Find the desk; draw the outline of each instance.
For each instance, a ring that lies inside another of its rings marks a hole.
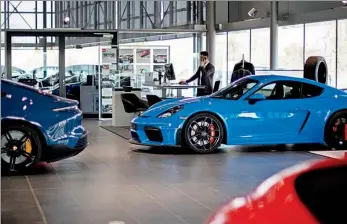
[[[143,83],[143,86],[146,86],[161,89],[162,91],[162,98],[166,98],[167,97],[166,93],[167,89],[176,89],[177,91],[177,98],[183,97],[182,96],[182,89],[198,89],[205,88],[205,86],[197,85],[185,85],[177,84],[159,85],[155,84]]]

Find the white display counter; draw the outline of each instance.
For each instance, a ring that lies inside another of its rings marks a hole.
[[[121,98],[121,94],[124,93],[128,93],[121,89],[114,89],[112,93],[112,125],[117,127],[121,127],[130,126],[130,123],[132,119],[133,119],[135,115],[133,114],[129,114],[125,112],[123,104]],[[139,88],[133,88],[131,92],[132,93],[136,94],[140,99],[141,97],[141,89]]]

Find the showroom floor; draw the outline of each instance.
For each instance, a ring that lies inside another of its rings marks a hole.
[[[202,224],[208,218],[210,214],[234,196],[242,195],[254,189],[261,181],[282,169],[305,160],[323,157],[305,152],[279,152],[261,148],[254,151],[245,149],[230,150],[211,155],[198,155],[179,152],[173,149],[141,150],[146,148],[135,146],[130,146],[126,140],[98,126],[98,121],[88,120],[83,123],[90,132],[89,139],[90,144],[87,149],[78,156],[51,164],[43,164],[33,172],[8,176],[2,176],[1,183],[2,205],[1,216],[1,224],[15,224],[19,223],[34,224],[44,223],[55,224],[106,224],[111,223],[140,224],[169,224],[173,223]]]

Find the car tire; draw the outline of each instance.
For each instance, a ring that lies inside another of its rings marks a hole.
[[[310,56],[306,61],[304,67],[304,78],[305,78],[316,81],[321,83],[326,84],[327,82],[328,71],[326,62],[324,58],[320,56]]]
[[[347,112],[345,109],[344,111],[340,111],[336,113],[331,116],[326,124],[325,130],[324,133],[324,138],[325,142],[330,148],[338,150],[346,150],[347,148],[347,133],[345,133],[345,127],[347,124]]]
[[[43,146],[43,142],[39,134],[35,129],[28,125],[24,124],[6,124],[2,125],[1,132],[1,161],[2,169],[6,170],[17,171],[21,171],[32,167],[36,165],[40,160]]]
[[[187,147],[195,152],[203,154],[212,153],[218,149],[222,143],[224,136],[224,127],[220,120],[214,115],[209,113],[201,113],[193,116],[189,118],[184,128],[183,136],[183,146]]]

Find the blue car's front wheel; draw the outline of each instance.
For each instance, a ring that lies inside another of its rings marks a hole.
[[[1,137],[1,164],[3,169],[14,171],[17,170],[22,170],[34,166],[40,159],[42,148],[42,142],[40,137],[37,131],[33,128],[28,125],[24,124],[16,123],[10,124],[10,122],[6,122],[6,124],[2,124]]]
[[[187,147],[194,151],[198,153],[210,153],[215,152],[222,143],[224,136],[224,129],[223,125],[219,119],[215,115],[208,113],[200,113],[191,117],[187,122],[184,129],[184,134],[183,138]]]

